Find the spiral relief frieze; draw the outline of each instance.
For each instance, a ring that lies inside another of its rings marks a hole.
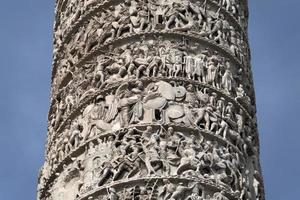
[[[46,146],[45,161],[39,175],[38,200],[141,200],[264,200],[264,190],[259,161],[259,140],[257,131],[255,102],[247,32],[248,9],[246,1],[228,0],[104,0],[57,0],[56,7],[55,31],[51,103],[48,118],[48,137]]]
[[[192,103],[189,101],[201,101],[202,103],[199,107],[204,107],[210,104],[210,106],[215,107],[218,101],[221,107],[221,114],[223,117],[227,106],[229,110],[228,104],[232,106],[232,110],[236,111],[237,113],[239,108],[244,114],[245,118],[244,122],[250,120],[250,124],[253,124],[251,115],[249,113],[238,101],[240,100],[239,97],[234,98],[230,97],[227,93],[222,90],[218,90],[213,87],[209,85],[202,84],[195,81],[188,81],[183,78],[143,78],[139,80],[120,81],[115,84],[108,85],[103,89],[97,90],[93,88],[89,89],[88,88],[84,88],[87,92],[81,96],[77,100],[70,97],[71,94],[65,98],[73,100],[69,101],[62,101],[57,103],[58,107],[57,112],[53,113],[51,117],[50,121],[52,121],[50,134],[56,130],[56,134],[61,133],[64,128],[70,124],[69,122],[73,120],[76,115],[80,114],[80,110],[82,110],[96,99],[100,95],[104,95],[111,94],[114,98],[123,99],[116,93],[118,93],[125,88],[126,90],[134,88],[138,83],[144,87],[149,87],[155,83],[152,82],[160,82],[154,84],[158,85],[164,85],[173,90],[177,89],[167,82],[169,82],[174,84],[178,83],[181,87],[183,95],[181,99],[172,100],[179,103],[186,103],[190,105],[194,105],[197,103]],[[143,95],[151,91],[145,90],[140,90],[138,95]],[[193,98],[192,100],[187,99],[189,94],[192,94]],[[145,99],[141,97],[140,101],[144,101]],[[196,110],[195,112],[192,116],[196,115]],[[81,90],[78,87],[77,90]],[[77,107],[73,105],[79,105]]]
[[[98,43],[118,37],[123,34],[129,34],[156,29],[171,29],[183,31],[187,30],[191,31],[195,30],[200,32],[199,37],[209,37],[205,34],[212,31],[212,35],[209,34],[210,39],[223,44],[233,52],[239,56],[240,52],[248,52],[248,49],[239,51],[237,48],[238,44],[246,42],[243,46],[247,47],[247,37],[244,33],[243,28],[238,31],[234,30],[234,26],[231,21],[227,21],[223,13],[215,7],[209,18],[204,18],[203,12],[206,12],[207,8],[203,8],[200,3],[196,4],[188,3],[178,11],[179,15],[175,12],[175,16],[173,12],[177,10],[161,10],[157,9],[157,5],[143,2],[137,2],[132,6],[133,3],[130,4],[129,10],[126,10],[126,3],[114,1],[108,1],[96,6],[94,10],[81,17],[83,21],[79,20],[73,25],[70,33],[62,33],[61,29],[57,32],[58,36],[57,52],[60,52],[63,48],[67,53],[65,56],[69,57],[72,47],[68,46],[64,47],[60,44],[70,44],[74,45],[74,41],[83,44],[87,44],[84,51],[80,53],[83,54],[89,50],[91,43],[96,42],[97,41],[82,41],[82,35],[87,35],[91,28],[97,30],[96,33],[89,33],[95,35],[94,37],[100,38]],[[190,16],[185,16],[184,12],[181,14],[181,10],[188,9],[192,11]],[[135,7],[139,8],[140,5],[144,10],[135,13],[131,7]],[[144,15],[148,13],[148,18],[144,17],[144,20],[138,22],[139,15]],[[227,36],[223,36],[225,35],[231,34],[231,39],[230,44],[225,42]],[[131,27],[128,33],[121,33],[129,27]],[[181,23],[175,23],[176,27],[172,24],[175,19]],[[56,71],[56,65],[60,63],[55,62],[54,69],[54,74]],[[127,15],[131,16],[126,19],[121,17]],[[158,23],[159,16],[161,16],[162,21]],[[168,18],[164,12],[171,14]],[[76,37],[68,37],[77,33]],[[104,29],[111,30],[104,33]],[[72,61],[77,58],[72,58],[68,58]],[[171,7],[168,3],[166,9]],[[123,24],[123,19],[128,25]],[[241,59],[245,59],[245,57],[241,55]],[[67,38],[61,37],[63,34]],[[111,22],[104,23],[109,20]],[[84,34],[83,30],[86,30]],[[59,53],[62,55],[63,52]]]

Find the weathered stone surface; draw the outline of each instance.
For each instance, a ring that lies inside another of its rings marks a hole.
[[[79,0],[57,0],[56,13],[51,105],[49,113],[48,135],[46,151],[46,161],[40,172],[38,190],[38,200],[87,200],[94,199],[125,200],[152,199],[167,200],[264,200],[264,192],[259,161],[259,141],[257,132],[255,112],[255,99],[253,87],[247,33],[248,10],[246,1],[227,0]]]

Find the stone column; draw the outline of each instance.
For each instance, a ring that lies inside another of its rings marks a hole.
[[[89,200],[94,199],[129,200],[264,200],[264,192],[259,161],[259,143],[255,113],[255,100],[250,62],[250,54],[247,35],[248,10],[246,1],[227,0],[57,0],[56,11],[51,103],[49,114],[48,137],[46,148],[46,161],[40,172],[38,190],[38,200]]]

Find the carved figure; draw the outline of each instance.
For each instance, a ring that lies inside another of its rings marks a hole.
[[[200,1],[178,0],[128,0],[122,1],[102,0],[58,0],[56,4],[56,15],[54,29],[54,53],[51,95],[51,107],[49,111],[48,136],[45,164],[39,176],[38,200],[80,199],[111,200],[209,200],[248,199],[263,200],[263,188],[258,159],[259,147],[256,131],[255,105],[252,76],[250,66],[250,53],[247,38],[247,2],[232,0],[206,0]]]

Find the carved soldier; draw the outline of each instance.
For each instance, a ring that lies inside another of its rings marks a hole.
[[[203,54],[199,54],[195,56],[194,60],[195,64],[194,75],[195,79],[199,81],[203,83],[206,83],[206,79],[204,70],[205,62],[204,63],[205,55]],[[197,79],[196,78],[197,75]]]
[[[93,158],[93,179],[97,179],[95,178],[101,173],[102,167],[101,169],[101,165],[103,161],[102,159],[101,161],[101,158],[97,156],[98,157]]]
[[[85,33],[81,41],[77,41],[81,44],[82,44],[82,48],[80,50],[84,49],[84,53],[86,54],[91,51],[96,44],[98,44],[97,39],[97,37],[96,37],[99,32],[100,27],[102,27],[103,23],[98,21],[95,17],[92,21],[91,19],[90,21],[86,28]],[[93,29],[94,26],[99,27],[98,29]]]
[[[100,174],[97,176],[99,177],[98,186],[102,186],[107,181],[109,181],[107,180],[115,174],[114,166],[113,168],[111,161],[105,161],[102,165],[102,170]]]
[[[142,120],[144,112],[143,108],[143,104],[142,100],[143,96],[142,96],[144,88],[144,86],[142,82],[137,80],[136,87],[132,88],[131,91],[135,94],[137,98],[136,102],[132,105],[132,108],[130,112],[130,124],[134,124],[140,122],[140,120]]]
[[[176,53],[176,49],[172,48],[170,49],[169,50],[169,55],[167,56],[167,60],[166,65],[168,72],[168,76],[170,77],[174,76],[174,65],[176,61],[176,56],[175,58]]]
[[[167,13],[170,9],[170,7],[161,5],[149,5],[148,7],[150,10],[151,14],[153,17],[152,25],[153,23],[152,30],[153,30],[162,28],[166,20],[166,15]]]
[[[62,119],[62,116],[66,108],[66,106],[64,102],[63,101],[59,101],[58,105],[57,106],[55,117],[55,120],[54,125],[55,123],[54,129],[57,129],[58,128],[60,124],[59,124]]]
[[[133,63],[134,61],[134,63],[137,67],[136,78],[138,79],[143,75],[147,68],[146,66],[148,65],[148,61],[147,58],[144,57],[142,53],[141,52],[138,56],[134,57]]]
[[[197,111],[197,117],[195,121],[195,125],[198,126],[199,126],[203,119],[205,122],[205,130],[209,130],[210,124],[211,120],[210,122],[210,117],[209,113],[211,109],[211,107],[209,107],[205,105],[206,106],[196,109]]]
[[[122,34],[124,35],[126,33],[130,34],[133,33],[133,26],[130,20],[130,17],[126,15],[123,15],[116,17],[118,20],[114,21],[112,24],[115,30],[117,30],[116,37],[118,37],[122,36]],[[114,37],[112,34],[111,39],[115,38]]]
[[[168,13],[167,11],[166,15],[168,18],[168,19],[166,23],[165,29],[168,30],[174,28],[172,27],[178,28],[179,26],[179,12],[181,12],[183,8],[184,9],[182,5],[177,3],[173,2],[172,9],[168,10]]]
[[[207,66],[206,65],[207,71],[207,75],[206,79],[207,83],[212,85],[212,86],[216,87],[216,77],[218,70],[219,67],[217,66],[216,65],[214,61],[210,60],[209,59]]]
[[[66,113],[70,113],[72,109],[75,104],[75,100],[73,95],[69,94],[71,95],[69,95],[65,98],[66,108]]]
[[[65,156],[65,149],[66,145],[65,145],[67,141],[66,140],[62,140],[59,146],[58,145],[58,150],[57,154],[58,156],[57,161],[61,162],[64,158]]]
[[[209,100],[208,105],[213,108],[216,106],[217,100],[217,95],[214,91],[209,97]]]
[[[233,104],[230,102],[228,102],[228,104],[225,109],[225,116],[229,118],[230,119],[232,119],[233,115]]]
[[[238,133],[241,134],[243,132],[244,128],[244,116],[243,111],[244,110],[240,109],[239,113],[236,113],[235,116],[237,120],[238,129]]]
[[[245,92],[243,88],[243,85],[241,84],[239,84],[238,88],[236,90],[236,99],[243,99],[241,98],[245,97]]]
[[[188,54],[187,53],[184,57],[185,69],[185,71],[184,69],[186,76],[187,74],[187,78],[192,79],[193,79],[193,73],[195,70],[195,61],[193,56]]]
[[[160,139],[159,146],[160,152],[159,150],[160,160],[162,161],[164,172],[166,175],[170,175],[171,171],[171,169],[170,162],[168,157],[169,155],[168,144],[168,140],[169,132],[165,133],[160,134]],[[170,126],[169,128],[171,128]]]
[[[223,15],[219,15],[219,16],[216,20],[216,22],[215,22],[213,27],[210,33],[210,36],[208,37],[213,38],[214,34],[219,32],[222,33],[223,24],[223,20],[224,16]]]
[[[220,113],[221,116],[224,117],[225,111],[225,101],[224,97],[220,97],[220,98],[217,102],[216,108]]]
[[[152,76],[155,77],[157,75],[159,67],[161,64],[161,58],[158,56],[153,56],[153,57],[150,62],[147,68],[147,75],[149,78],[152,70]]]
[[[108,63],[112,60],[110,58],[106,59],[108,58],[101,57],[97,57],[97,65],[96,65],[93,77],[93,81],[95,85],[95,87],[99,87],[100,85],[104,83],[105,79],[104,71],[105,67],[105,65],[110,64]]]
[[[194,142],[195,142],[195,138],[193,134],[190,139],[186,137],[185,136],[185,140],[181,142],[181,146],[179,146],[179,150],[178,150],[181,157],[180,164],[177,168],[177,170],[176,174],[180,174],[186,169],[195,168],[195,170],[197,165],[196,152],[196,148]],[[183,143],[186,143],[184,146]]]
[[[135,32],[139,33],[143,31],[147,31],[151,29],[151,25],[149,20],[150,16],[149,17],[149,12],[143,11],[145,10],[141,10],[139,11],[138,12],[137,16],[138,18],[139,26],[136,30],[135,28]],[[145,8],[147,7],[145,6],[144,6]]]
[[[195,94],[194,87],[192,84],[190,84],[188,85],[186,90],[187,90],[186,94],[185,101],[186,102],[190,105],[194,107],[196,107],[196,106],[198,102],[197,95]]]
[[[173,68],[172,72],[173,72],[172,76],[175,77],[177,77],[182,70],[182,62],[183,56],[181,51],[177,50],[176,52],[175,50],[174,61]]]
[[[162,64],[161,65],[161,70],[165,71],[166,69],[166,65],[168,53],[169,49],[167,48],[171,48],[170,46],[163,44],[161,44],[159,50],[159,56],[161,60]]]
[[[220,119],[219,125],[220,123],[220,127],[218,131],[217,132],[218,135],[223,135],[223,137],[225,140],[229,129],[229,125],[228,124],[223,117]]]
[[[129,125],[130,121],[130,110],[133,105],[138,101],[138,97],[137,96],[133,96],[133,97],[128,94],[125,96],[122,95],[119,101],[117,106],[120,114],[121,126],[123,127],[127,127]]]
[[[88,146],[86,146],[86,154],[87,156],[91,156],[95,154],[96,152],[96,151],[95,145],[92,141],[88,143]]]
[[[233,76],[230,70],[230,66],[228,60],[226,63],[226,69],[222,77],[222,85],[226,92],[230,94],[231,90],[232,90],[232,86]]]
[[[130,173],[133,167],[129,159],[128,160],[129,155],[127,154],[127,150],[129,147],[129,146],[125,144],[122,144],[118,147],[121,153],[118,157],[113,160],[119,164],[116,165],[118,165],[116,170],[112,179],[114,181],[118,180],[121,174],[124,174],[124,172]]]
[[[132,177],[142,170],[142,167],[143,161],[141,157],[141,146],[134,143],[131,147],[132,153],[129,154],[127,158],[130,163],[131,168],[127,176],[127,178],[131,178]]]
[[[71,132],[70,137],[68,144],[68,148],[71,149],[77,148],[81,139],[82,139],[81,134],[80,128],[78,124],[75,123],[73,129],[71,129],[70,134]]]
[[[143,150],[145,154],[145,164],[147,168],[148,173],[149,177],[151,174],[156,174],[156,170],[160,168],[161,167],[161,163],[156,164],[156,166],[153,166],[152,164],[160,160],[159,153],[158,154],[159,149],[158,138],[159,140],[159,135],[156,133],[155,133],[151,135],[149,141],[145,144],[141,145],[143,146]]]
[[[174,28],[175,32],[176,30],[183,31],[188,31],[192,29],[196,23],[194,19],[194,17],[192,13],[188,12],[186,12],[185,15],[184,15],[180,13],[178,13],[181,19],[179,22],[179,26],[181,27],[178,28]],[[188,23],[183,23],[182,21],[186,22]]]

